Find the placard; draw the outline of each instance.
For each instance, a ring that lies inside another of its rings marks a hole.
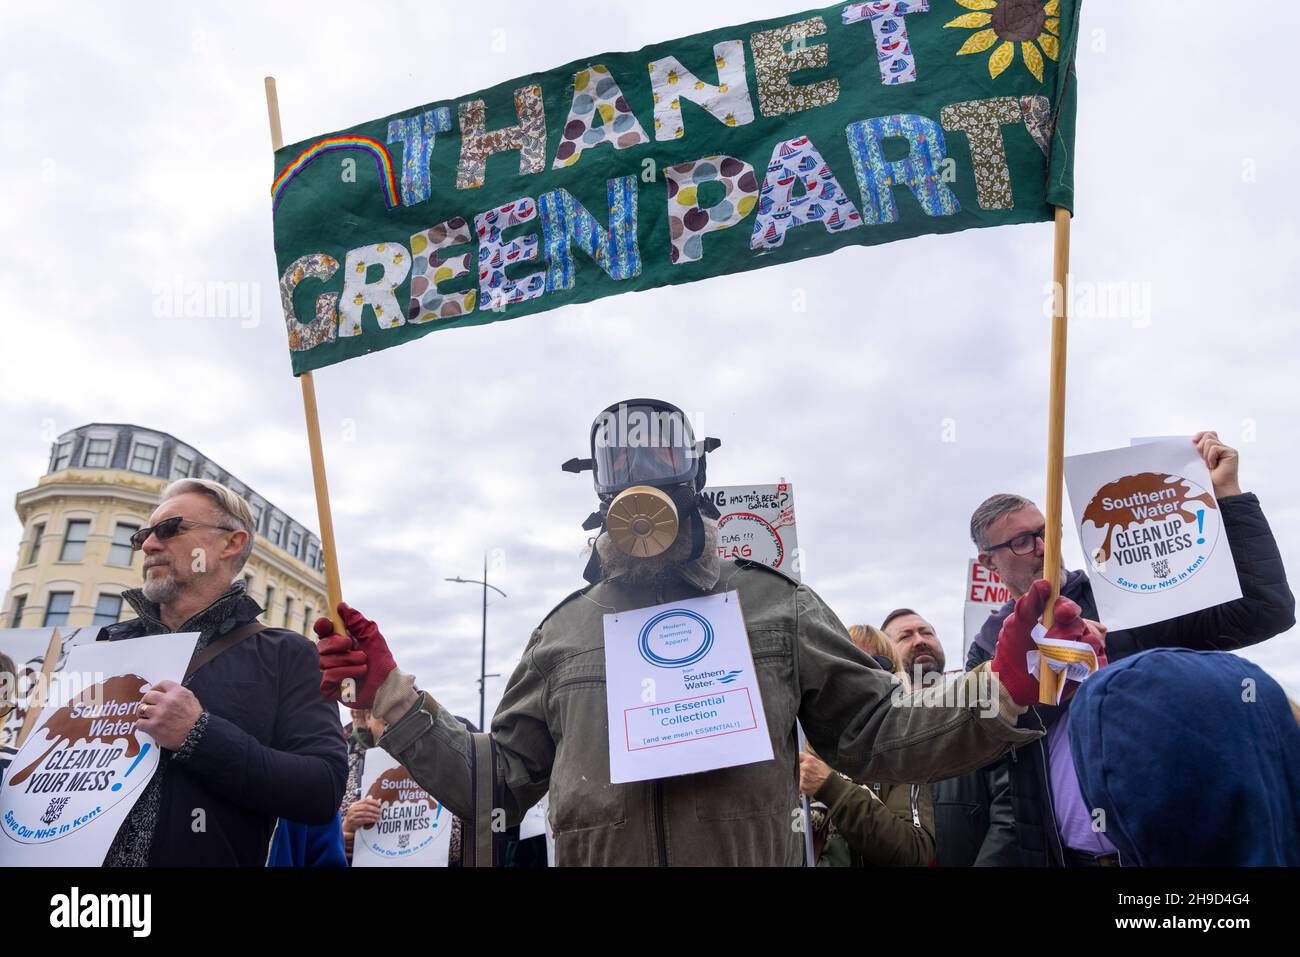
[[[142,696],[159,680],[181,680],[193,653],[198,633],[180,633],[109,642],[91,642],[69,648],[65,667],[52,678],[49,702],[40,714],[34,729],[7,768],[0,798],[0,866],[99,866],[123,822],[159,764],[159,747],[152,736],[136,727]]]
[[[768,485],[709,487],[703,493],[721,512],[718,524],[718,554],[722,560],[740,558],[762,562],[799,580],[801,563],[798,548],[792,484],[781,483]]]
[[[1189,436],[1065,458],[1065,478],[1100,618],[1112,630],[1135,627],[1177,617],[1242,597],[1240,586],[1208,469]]]
[[[452,815],[441,803],[417,784],[407,769],[379,746],[364,752],[360,797],[374,797],[381,802],[381,819],[377,824],[356,830],[352,866],[402,866],[447,867],[449,862]]]
[[[666,777],[770,760],[774,755],[737,591],[605,615],[604,624],[611,783],[621,783]]]
[[[963,661],[972,643],[990,616],[998,611],[1005,603],[1013,598],[1008,587],[994,571],[979,564],[978,560],[969,559],[965,587]]]

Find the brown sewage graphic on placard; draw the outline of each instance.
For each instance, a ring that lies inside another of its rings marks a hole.
[[[71,748],[82,742],[99,741],[108,745],[117,739],[126,738],[128,743],[124,753],[128,757],[135,756],[141,748],[133,727],[129,735],[120,733],[111,717],[134,722],[140,702],[150,685],[148,680],[134,673],[113,677],[87,688],[56,711],[40,730],[53,739],[52,744],[36,761],[11,777],[7,783],[12,786],[21,783],[46,760],[53,751],[61,745]],[[106,716],[102,706],[122,704],[132,705],[129,716]],[[106,721],[113,730],[92,735],[92,726],[99,721]],[[87,705],[86,712],[78,717],[72,717],[77,704]]]
[[[1200,502],[1210,509],[1217,509],[1214,497],[1208,493],[1192,496],[1189,482],[1181,477],[1167,474],[1145,472],[1123,478],[1100,487],[1083,514],[1083,523],[1091,522],[1099,529],[1106,528],[1105,540],[1095,555],[1097,562],[1106,562],[1110,558],[1113,532],[1177,514],[1189,522],[1196,522],[1196,512],[1188,509],[1191,503]],[[1177,503],[1176,512],[1143,514],[1142,510],[1153,506]],[[1104,505],[1109,500],[1110,508]]]
[[[435,812],[438,808],[438,802],[416,783],[407,769],[400,765],[383,772],[380,776],[370,787],[365,796],[376,798],[382,803],[394,804],[407,801],[426,803]]]

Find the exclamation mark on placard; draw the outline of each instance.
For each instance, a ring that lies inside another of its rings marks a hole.
[[[1198,535],[1203,536],[1204,522],[1205,511],[1203,509],[1196,512],[1198,526]],[[1204,537],[1199,537],[1197,540],[1197,544],[1204,544],[1205,540]]]
[[[136,758],[128,769],[123,775],[123,779],[129,776],[144,758],[147,754],[151,747],[151,744],[147,743],[143,745],[140,753]],[[112,785],[111,790],[115,792],[121,790],[123,784],[119,782]]]

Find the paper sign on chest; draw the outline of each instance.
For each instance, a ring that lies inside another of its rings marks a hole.
[[[604,616],[611,782],[620,783],[680,775],[770,760],[773,754],[757,677],[736,591]]]

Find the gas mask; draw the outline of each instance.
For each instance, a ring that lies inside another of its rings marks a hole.
[[[600,507],[583,523],[583,529],[604,531],[617,549],[634,558],[652,558],[665,552],[684,531],[691,536],[692,545],[688,560],[698,559],[703,551],[705,538],[702,517],[719,518],[717,508],[702,496],[706,474],[706,454],[721,446],[720,440],[711,437],[697,443],[686,415],[670,403],[651,399],[632,399],[606,407],[592,424],[590,440],[591,458],[568,460],[561,468],[574,473],[591,469]],[[600,562],[595,550],[583,576],[591,583],[600,580]]]

